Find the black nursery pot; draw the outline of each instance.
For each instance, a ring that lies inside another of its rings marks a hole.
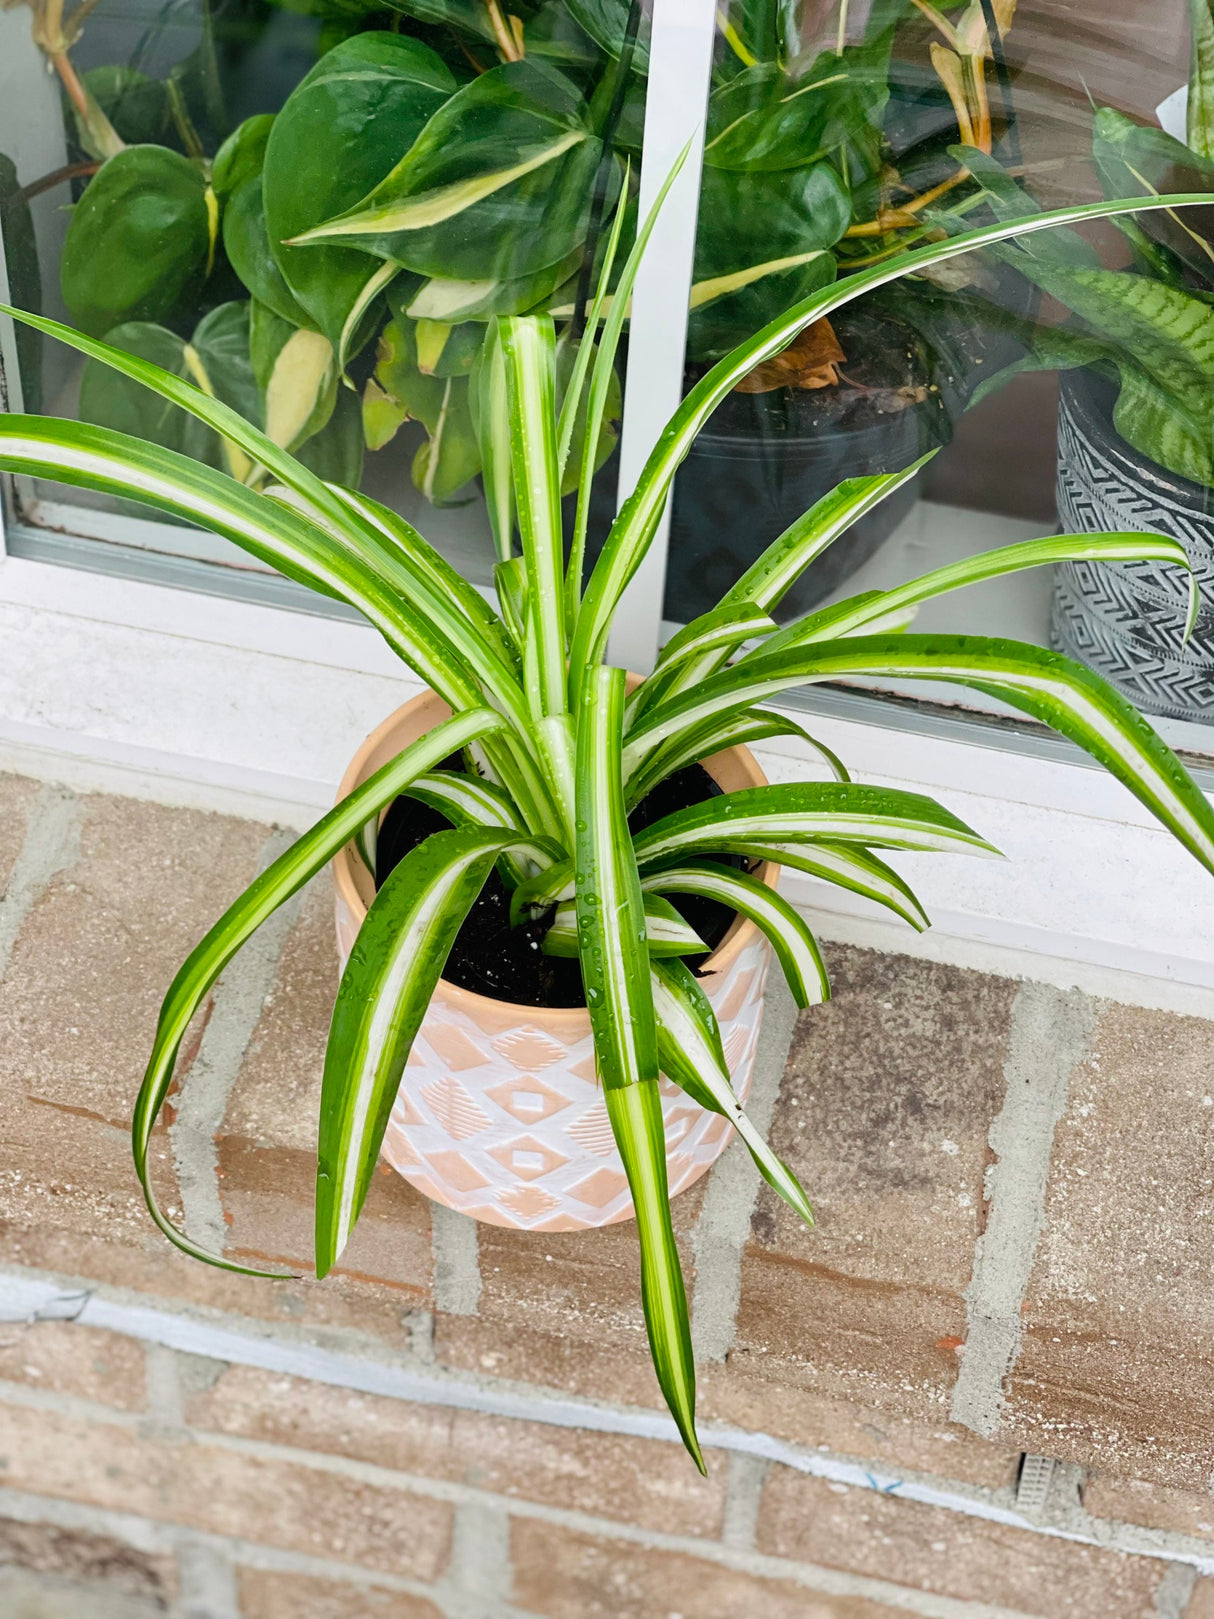
[[[1051,616],[1052,645],[1096,671],[1143,711],[1157,715],[1208,722],[1214,719],[1214,492],[1165,469],[1139,453],[1119,436],[1113,424],[1116,386],[1097,371],[1064,373],[1060,383],[1057,503],[1062,532],[1149,531],[1173,536],[1187,548],[1203,601],[1194,633],[1186,645],[1183,638],[1188,606],[1188,580],[1183,568],[1155,561],[1110,564],[1077,561],[1056,569]]]
[[[900,471],[921,455],[921,423],[915,409],[905,409],[859,424],[809,426],[805,421],[815,397],[781,388],[769,394],[731,396],[727,421],[722,410],[698,437],[678,475],[674,491],[665,606],[666,617],[682,623],[715,607],[723,595],[789,525],[847,477]],[[854,524],[806,570],[786,594],[777,615],[782,620],[798,616],[818,604],[877,551],[912,508],[918,495],[915,479]]]

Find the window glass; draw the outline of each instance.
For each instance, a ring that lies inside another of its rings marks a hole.
[[[1214,207],[1058,231],[954,261],[871,292],[809,328],[786,352],[752,372],[720,406],[678,477],[674,498],[665,615],[677,623],[705,610],[805,508],[845,477],[900,470],[934,450],[924,470],[833,544],[786,597],[777,616],[789,617],[862,589],[894,583],[979,551],[1051,531],[1160,530],[1182,538],[1203,584],[1213,585],[1211,337],[1214,332]],[[1121,196],[1214,189],[1214,25],[1204,4],[1191,7],[1200,29],[1194,46],[1185,0],[1107,0],[1085,9],[1051,0],[837,0],[832,5],[730,0],[720,13],[707,124],[685,382],[688,387],[733,345],[798,299],[897,252],[1009,214]],[[1099,670],[1148,711],[1189,719],[1214,719],[1214,599],[1186,642],[1187,579],[1174,565],[1077,563],[1012,576],[921,607],[915,629],[1007,634],[1063,649]]]
[[[623,187],[637,188],[649,27],[639,8],[550,0],[250,0],[75,0],[37,0],[0,12],[0,190],[7,274],[13,299],[169,368],[225,400],[330,480],[361,488],[415,521],[478,584],[491,582],[496,543],[483,492],[477,421],[484,338],[491,315],[550,307],[561,313],[561,377],[578,351],[572,312]],[[24,405],[153,438],[259,486],[265,475],[239,449],[104,366],[23,329],[15,338]],[[123,503],[24,479],[14,498],[17,533],[60,531],[247,567],[250,561],[224,542]],[[611,401],[599,459],[609,456],[618,430],[618,397]]]

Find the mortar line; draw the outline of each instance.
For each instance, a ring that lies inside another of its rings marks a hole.
[[[183,1619],[242,1619],[237,1586],[237,1573],[235,1563],[224,1547],[193,1540],[180,1545],[177,1549],[177,1562],[180,1588],[178,1602]]]
[[[723,1362],[734,1343],[741,1287],[741,1262],[762,1180],[743,1144],[735,1139],[713,1168],[691,1240],[696,1270],[692,1304],[692,1341],[697,1360]],[[781,972],[774,968],[769,972],[747,1110],[758,1131],[765,1137],[770,1128],[793,1037],[798,1012]]]
[[[1081,1510],[1069,1513],[1062,1524],[1027,1518],[999,1500],[1010,1493],[985,1491],[922,1475],[882,1475],[866,1465],[818,1451],[808,1451],[766,1435],[706,1424],[699,1432],[703,1448],[739,1453],[780,1463],[806,1475],[935,1507],[1053,1539],[1192,1567],[1197,1573],[1214,1574],[1214,1546],[1181,1534],[1092,1517]],[[653,1549],[688,1552],[741,1569],[782,1560],[697,1537],[678,1536],[586,1512],[547,1505],[448,1480],[391,1469],[377,1463],[220,1432],[186,1427],[179,1432],[180,1439],[252,1458],[301,1467],[367,1485],[448,1502],[479,1501],[517,1517],[537,1519],[582,1533],[630,1541]],[[0,1404],[90,1421],[121,1431],[139,1432],[144,1417],[78,1397],[0,1381]],[[678,1442],[675,1435],[641,1430],[640,1424],[575,1424],[600,1433],[629,1433]],[[496,1413],[536,1421],[534,1414],[514,1409]],[[5,1492],[0,1487],[0,1517]]]
[[[1155,1594],[1153,1606],[1158,1619],[1182,1619],[1186,1610],[1197,1580],[1196,1570],[1182,1564],[1174,1563],[1169,1566]]]
[[[431,1219],[431,1242],[434,1271],[434,1312],[452,1315],[474,1316],[478,1313],[482,1282],[479,1264],[479,1242],[476,1222],[471,1217],[432,1201],[429,1206]]]
[[[79,842],[84,812],[80,799],[69,789],[43,782],[30,809],[25,836],[5,889],[0,895],[0,980],[4,975],[23,923],[56,874],[75,866],[79,856]]]
[[[1046,1194],[1056,1126],[1065,1111],[1071,1074],[1090,1052],[1096,1017],[1095,1005],[1085,996],[1026,981],[1019,986],[1012,1003],[1003,1105],[990,1126],[988,1141],[996,1159],[986,1172],[984,1197],[987,1207],[987,1226],[975,1245],[972,1275],[965,1294],[967,1326],[965,1344],[951,1402],[951,1420],[988,1439],[998,1433],[1006,1404],[1005,1386],[1018,1357],[1023,1327],[1022,1309],[1045,1217]]]
[[[217,1139],[237,1079],[267,997],[273,988],[282,952],[302,899],[297,894],[267,919],[221,976],[213,991],[212,1010],[195,1057],[178,1098],[176,1117],[169,1128],[184,1230],[192,1240],[213,1253],[223,1253],[228,1231],[219,1188]],[[262,847],[258,867],[260,873],[294,841],[293,834],[281,830],[273,832]]]
[[[600,1539],[623,1541],[646,1550],[680,1555],[760,1578],[795,1583],[803,1589],[830,1596],[866,1599],[928,1619],[1034,1619],[1022,1610],[927,1592],[869,1576],[754,1552],[736,1552],[708,1540],[644,1530],[624,1523],[545,1508],[514,1498],[501,1499],[507,1515],[535,1518]],[[370,1589],[383,1589],[424,1596],[440,1607],[449,1619],[527,1619],[519,1610],[504,1604],[488,1610],[469,1601],[445,1575],[432,1584],[340,1562],[161,1522],[152,1540],[157,1550],[174,1550],[184,1543],[214,1547],[238,1565],[287,1573],[307,1572]],[[16,1510],[10,1512],[10,1492],[0,1489],[0,1520],[10,1516],[24,1522],[50,1521],[108,1534],[148,1550],[147,1520],[105,1508],[85,1507],[28,1492],[11,1492]],[[123,1530],[133,1524],[138,1540],[130,1540]]]

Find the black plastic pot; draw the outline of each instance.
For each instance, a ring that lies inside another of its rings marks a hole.
[[[1187,574],[1174,565],[1152,561],[1110,564],[1080,561],[1056,569],[1051,618],[1052,645],[1097,671],[1144,712],[1184,719],[1214,721],[1214,492],[1160,467],[1124,442],[1112,423],[1116,386],[1097,371],[1064,373],[1060,386],[1057,504],[1062,532],[1138,531],[1163,533],[1180,540],[1187,550],[1201,590],[1202,605],[1192,638],[1183,641],[1188,603]]]

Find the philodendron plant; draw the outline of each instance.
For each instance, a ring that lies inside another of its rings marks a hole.
[[[516,514],[522,552],[499,567],[496,613],[407,522],[370,499],[318,478],[231,408],[174,373],[44,319],[14,313],[179,407],[267,471],[261,490],[173,450],[92,425],[17,415],[0,423],[0,467],[136,499],[216,531],[300,582],[358,608],[408,667],[449,705],[453,714],[367,779],[259,876],[191,953],[167,993],[133,1122],[134,1159],[154,1221],[180,1249],[231,1270],[267,1275],[197,1246],[156,1204],[148,1150],[184,1035],[216,979],[260,924],[351,841],[365,843],[386,805],[413,790],[442,805],[451,824],[410,851],[380,885],[341,979],[322,1079],[316,1193],[316,1271],[323,1277],[338,1260],[362,1207],[407,1059],[458,930],[494,866],[512,889],[515,918],[548,918],[547,949],[578,956],[603,1094],[636,1209],[644,1310],[657,1377],[686,1446],[701,1468],[687,1302],[670,1217],[659,1073],[735,1125],[767,1181],[808,1222],[811,1209],[795,1177],[757,1135],[734,1094],[713,1012],[688,962],[702,946],[666,896],[707,894],[754,921],[770,940],[800,1006],[826,998],[827,974],[806,921],[749,870],[771,860],[864,895],[923,928],[923,907],[877,850],[996,853],[981,836],[929,797],[855,782],[827,749],[817,751],[835,779],[754,787],[706,798],[631,833],[629,811],[672,772],[730,746],[800,730],[759,705],[796,685],[858,677],[911,677],[969,686],[1057,729],[1118,777],[1207,869],[1214,872],[1214,812],[1174,756],[1133,708],[1093,674],[1055,654],[1010,640],[902,633],[918,603],[960,586],[1065,558],[1156,558],[1187,568],[1181,545],[1149,534],[1110,533],[1036,540],[988,552],[888,591],[868,591],[778,629],[771,614],[796,576],[857,518],[912,474],[851,478],[799,519],[709,612],[667,644],[655,670],[629,693],[624,671],[604,662],[613,617],[651,542],[676,471],[697,433],[739,378],[781,352],[810,323],[898,275],[1013,236],[1142,207],[1140,200],[1067,209],[922,248],[812,294],[721,360],[674,412],[585,580],[580,545],[564,565],[558,491],[579,408],[593,427],[604,408],[625,304],[648,232],[642,229],[607,303],[601,289],[590,317],[603,331],[555,409],[555,335],[550,317],[508,316],[495,325],[489,366],[506,429],[500,478]],[[464,773],[437,770],[456,749],[464,752]]]

